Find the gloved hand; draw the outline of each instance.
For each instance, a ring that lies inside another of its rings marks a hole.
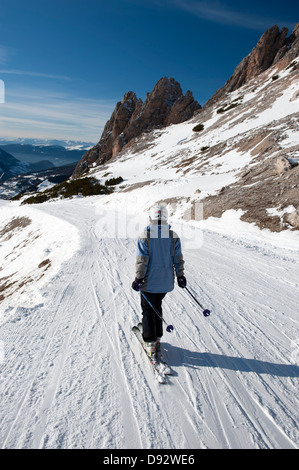
[[[177,282],[179,286],[179,287],[184,288],[186,287],[187,283],[185,276],[182,276],[177,278]]]
[[[143,284],[144,280],[145,279],[136,279],[136,277],[132,284],[132,288],[136,291],[139,291],[142,284]]]

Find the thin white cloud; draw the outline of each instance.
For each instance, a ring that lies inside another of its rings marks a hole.
[[[15,92],[10,91],[6,98],[6,102],[0,105],[0,127],[2,136],[15,137],[59,138],[97,142],[107,121],[110,117],[117,101],[98,100],[79,98],[62,93],[48,92],[44,90],[40,90],[26,88],[19,89]]]
[[[0,45],[0,65],[2,65],[6,64],[10,55],[10,48],[6,47],[7,46]]]
[[[234,26],[239,26],[251,29],[263,31],[277,23],[286,26],[290,29],[294,27],[295,23],[286,22],[284,23],[276,18],[266,17],[261,16],[258,14],[250,14],[234,10],[221,1],[212,1],[182,0],[167,0],[168,3],[192,14],[200,18],[213,22]]]
[[[72,78],[67,76],[51,74],[36,72],[31,71],[27,71],[12,69],[0,69],[0,74],[4,74],[19,75],[36,77],[52,79],[68,80],[72,80]],[[0,64],[1,62],[1,56],[0,57]],[[1,54],[1,50],[0,53]]]

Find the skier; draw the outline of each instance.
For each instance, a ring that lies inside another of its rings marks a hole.
[[[176,274],[178,285],[182,288],[186,287],[186,279],[184,275],[184,262],[181,247],[181,243],[177,234],[171,230],[168,221],[168,212],[165,206],[157,204],[153,207],[150,212],[149,224],[140,236],[137,245],[136,272],[135,279],[132,284],[132,288],[137,291],[141,290],[146,297],[155,308],[162,315],[162,301],[167,292],[173,291],[174,286],[174,273]],[[155,357],[160,348],[160,339],[163,334],[163,325],[162,320],[154,311],[145,298],[141,294],[142,322],[142,331],[145,349],[149,356]]]

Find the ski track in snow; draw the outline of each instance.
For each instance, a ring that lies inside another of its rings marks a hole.
[[[187,281],[200,300],[213,314],[205,319],[187,294],[177,287],[164,299],[164,317],[176,327],[172,334],[164,333],[165,354],[174,372],[166,385],[158,384],[131,330],[132,326],[140,320],[139,296],[130,288],[134,273],[136,240],[127,238],[110,238],[97,230],[97,215],[92,203],[73,200],[69,202],[46,204],[36,209],[70,222],[80,231],[81,245],[79,250],[62,268],[44,292],[44,303],[33,308],[19,307],[0,327],[0,335],[6,346],[5,360],[0,363],[2,396],[0,406],[1,425],[0,444],[2,448],[134,448],[153,449],[238,448],[298,448],[298,386],[299,368],[291,359],[299,354],[292,348],[298,339],[297,301],[298,297],[298,252],[259,246],[205,230],[202,248],[195,250],[184,250]]]

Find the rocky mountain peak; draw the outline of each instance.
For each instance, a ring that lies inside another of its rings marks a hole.
[[[225,93],[229,93],[239,88],[261,73],[265,71],[273,65],[278,63],[281,60],[289,61],[297,57],[299,53],[299,22],[295,27],[291,35],[287,37],[289,30],[285,27],[281,29],[276,25],[270,28],[262,35],[257,44],[248,55],[241,62],[236,68],[233,74],[222,88],[221,87],[205,105],[206,108],[223,97]]]
[[[180,84],[172,78],[162,77],[156,84],[152,92],[147,94],[147,98],[144,106],[151,104],[152,101],[157,100],[163,100],[168,106],[172,106],[176,100],[183,96],[182,90]]]
[[[85,153],[75,170],[73,176],[78,177],[87,170],[93,164],[102,164],[117,154],[136,137],[147,131],[182,122],[189,119],[194,115],[195,111],[201,108],[200,104],[195,100],[191,92],[187,91],[186,95],[183,94],[180,84],[172,78],[166,77],[162,77],[156,84],[151,92],[147,94],[145,102],[138,98],[134,92],[130,91],[126,93],[120,102],[118,102],[109,120],[106,124],[100,140],[97,145]]]

